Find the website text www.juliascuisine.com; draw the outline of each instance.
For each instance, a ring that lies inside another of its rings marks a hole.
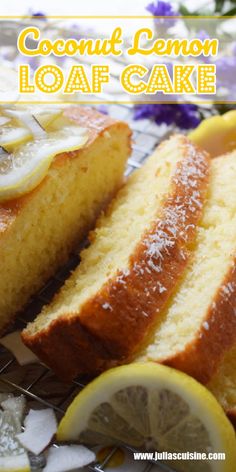
[[[211,452],[207,453],[193,452],[166,452],[168,451],[160,452],[157,451],[153,452],[134,452],[133,456],[135,461],[164,461],[169,460],[173,461],[174,460],[178,461],[181,460],[185,461],[187,460],[200,461],[198,460],[210,461],[214,460],[223,461],[225,460],[225,453],[219,452]]]

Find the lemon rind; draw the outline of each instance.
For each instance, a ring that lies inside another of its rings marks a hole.
[[[211,442],[214,448],[214,452],[222,452],[227,451],[227,457],[222,467],[222,461],[214,462],[214,472],[233,472],[234,470],[232,465],[236,459],[236,442],[234,429],[225,415],[222,408],[215,398],[205,387],[189,376],[183,373],[171,368],[153,363],[134,363],[136,364],[127,365],[112,369],[106,372],[96,379],[83,389],[73,401],[59,425],[57,435],[58,441],[77,440],[82,431],[86,429],[87,423],[91,412],[101,403],[108,401],[112,394],[123,388],[134,385],[148,386],[159,389],[166,388],[171,390],[182,397],[190,407],[191,413],[199,417],[206,428],[209,434]]]

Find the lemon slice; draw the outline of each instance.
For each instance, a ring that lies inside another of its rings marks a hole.
[[[55,106],[50,108],[49,107],[37,106],[23,106],[19,107],[3,108],[2,111],[4,116],[17,119],[20,123],[25,125],[31,129],[30,122],[34,119],[39,128],[47,130],[48,127],[58,118],[62,115],[62,109]],[[67,122],[68,125],[68,119]]]
[[[87,140],[84,129],[76,126],[69,126],[59,131],[49,133],[44,137],[29,142],[22,146],[14,153],[7,155],[1,155],[0,160],[0,202],[16,198],[30,191],[38,185],[42,181],[46,174],[55,155],[65,152],[69,152],[77,150],[83,146]]]
[[[10,122],[11,121],[10,118],[4,116],[0,116],[0,126],[2,126]]]
[[[1,472],[30,472],[30,466],[28,457],[25,451],[21,446],[16,438],[16,434],[20,432],[21,426],[19,420],[15,417],[13,413],[8,411],[0,412],[0,468]]]
[[[29,104],[25,105],[17,104],[19,105],[15,105],[6,107],[2,107],[5,111],[7,115],[16,112],[20,114],[22,112],[26,112],[30,114],[35,116],[37,118],[42,117],[42,121],[44,121],[44,124],[50,122],[61,114],[63,109],[63,105],[59,105],[55,104],[51,105],[34,105],[36,104],[31,105]]]
[[[62,110],[61,108],[57,108],[54,106],[55,107],[43,109],[45,108],[40,108],[32,110],[32,114],[42,127],[46,129],[53,124],[55,120],[59,118],[62,114]]]
[[[48,128],[50,130],[58,130],[65,127],[65,126],[69,124],[70,126],[73,122],[73,119],[71,119],[68,117],[64,116],[62,112],[49,123]]]
[[[17,128],[10,126],[4,126],[0,128],[0,146],[3,147],[6,151],[10,152],[14,151],[14,149],[20,145],[21,145],[28,141],[32,138],[32,135],[30,131],[25,128],[21,127]]]
[[[34,115],[36,119],[40,124],[43,128],[48,129],[54,122],[57,119],[62,115],[62,111],[56,110],[58,111],[52,111],[54,112],[47,111],[36,114],[38,113],[35,113]]]
[[[78,394],[68,409],[58,428],[57,437],[59,441],[77,440],[85,442],[104,439],[103,445],[110,437],[110,444],[121,441],[142,451],[149,449],[156,451],[179,452],[220,452],[226,455],[225,461],[168,461],[168,465],[181,472],[234,472],[236,461],[236,442],[234,430],[217,401],[208,390],[192,378],[183,373],[170,368],[152,363],[138,364],[139,363],[115,368],[103,374],[92,382]]]

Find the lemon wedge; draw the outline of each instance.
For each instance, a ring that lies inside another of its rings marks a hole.
[[[196,144],[200,146],[204,149],[208,151],[212,157],[215,157],[226,153],[236,149],[236,110],[232,110],[222,115],[213,116],[202,121],[196,129],[189,133],[188,137]]]
[[[49,133],[44,137],[26,143],[13,153],[8,155],[4,154],[0,156],[0,202],[11,200],[29,192],[41,182],[45,176],[55,155],[65,152],[71,152],[79,149],[86,143],[87,139],[84,129],[76,126],[68,126],[61,130]]]
[[[168,465],[181,472],[234,472],[236,461],[236,444],[235,433],[231,424],[225,415],[221,407],[213,396],[207,389],[192,378],[183,373],[167,367],[153,363],[137,363],[111,369],[93,381],[79,393],[68,409],[58,428],[57,437],[59,441],[77,440],[84,442],[116,443],[121,441],[142,451],[149,449],[156,451],[179,452],[217,452],[225,453],[225,461],[168,461]]]

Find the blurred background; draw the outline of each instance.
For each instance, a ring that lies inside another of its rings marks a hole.
[[[20,15],[29,12],[29,10],[38,11],[42,11],[49,15],[140,15],[147,14],[145,7],[149,2],[146,0],[90,0],[83,1],[79,0],[28,0],[1,0],[0,5],[0,15]],[[183,2],[186,6],[192,10],[199,9],[203,7],[210,8],[213,3],[211,0],[188,0]],[[168,3],[178,6],[178,2],[172,1]]]

